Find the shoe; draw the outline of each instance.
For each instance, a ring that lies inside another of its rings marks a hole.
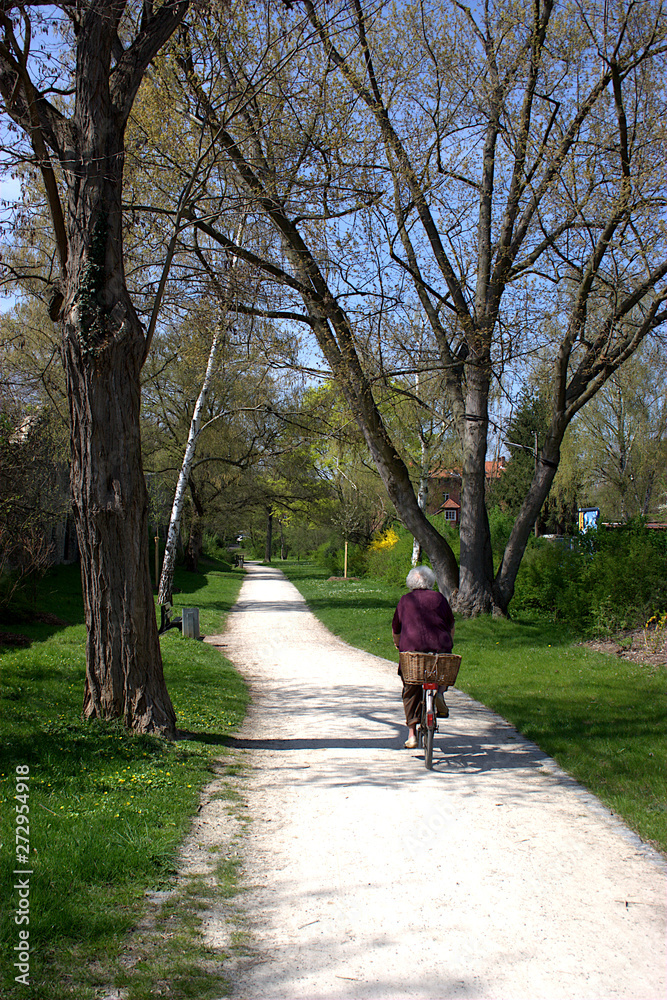
[[[404,748],[409,749],[414,749],[418,747],[418,738],[415,734],[415,736],[410,737],[410,735],[404,744]]]
[[[447,718],[449,715],[449,710],[444,698],[441,693],[437,693],[435,699],[436,714],[438,718]]]

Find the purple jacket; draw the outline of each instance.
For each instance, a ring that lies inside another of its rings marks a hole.
[[[399,601],[392,623],[392,632],[399,635],[399,651],[443,652],[450,653],[453,645],[451,630],[454,625],[454,616],[446,599],[439,591],[418,589],[405,594]]]

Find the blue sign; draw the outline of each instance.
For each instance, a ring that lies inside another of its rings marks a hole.
[[[579,517],[579,531],[585,534],[588,530],[597,528],[599,520],[600,514],[599,508],[594,508],[590,507],[588,508],[579,509],[578,513]]]

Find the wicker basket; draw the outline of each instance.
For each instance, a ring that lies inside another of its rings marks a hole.
[[[416,652],[400,652],[399,666],[404,683],[413,684],[428,682],[446,686],[454,685],[458,674],[461,662],[461,656],[456,654]]]

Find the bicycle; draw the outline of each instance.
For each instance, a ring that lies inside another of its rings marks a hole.
[[[454,684],[460,668],[461,656],[456,654],[413,652],[400,652],[401,675],[406,684],[422,684],[423,692],[421,722],[418,732],[418,747],[423,743],[425,754],[425,767],[430,770],[433,766],[433,753],[434,737],[437,730],[437,717],[435,703],[438,688],[442,686],[446,688]]]
[[[426,769],[432,769],[434,736],[438,730],[435,700],[439,685],[437,683],[425,682],[423,686],[423,695],[421,719],[418,738],[418,743],[423,743],[425,755],[425,765]]]

